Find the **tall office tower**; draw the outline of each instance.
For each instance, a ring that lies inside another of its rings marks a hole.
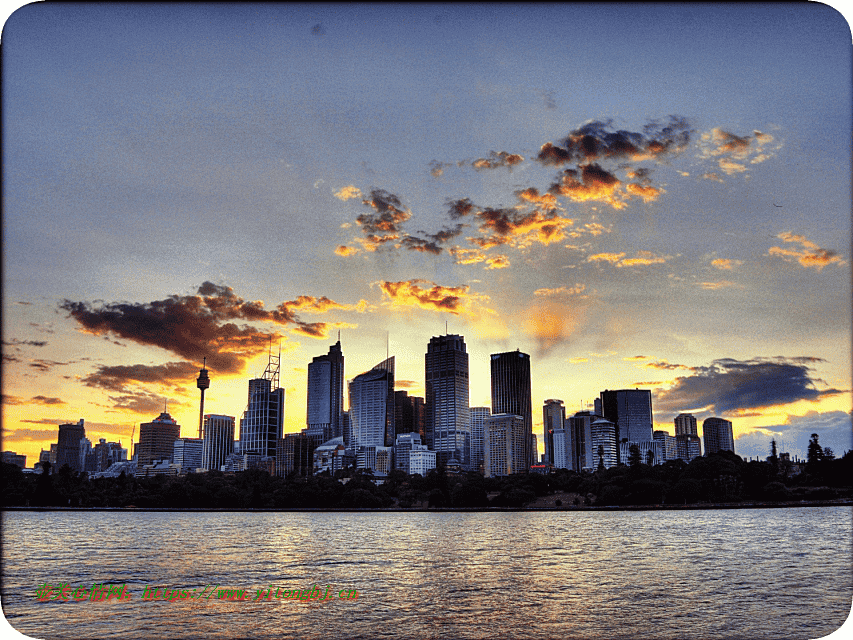
[[[416,432],[414,416],[414,397],[410,397],[407,391],[403,390],[395,391],[395,436],[402,434]]]
[[[563,428],[551,429],[550,435],[551,437],[551,454],[553,459],[550,463],[554,468],[573,469],[572,463],[571,446],[567,447],[567,434],[570,434],[570,430]],[[547,458],[544,462],[548,464]]]
[[[649,390],[634,389],[612,391],[606,390],[601,393],[602,416],[616,425],[616,433],[617,443],[624,441],[633,442],[643,442],[652,440],[653,423],[652,419],[651,394]],[[619,452],[617,447],[617,464],[620,460],[618,456]]]
[[[571,464],[569,468],[579,472],[585,469],[593,470],[597,467],[592,446],[591,424],[602,416],[588,411],[581,411],[566,419],[566,425],[565,430],[571,432],[572,444],[571,451],[567,453],[571,458]]]
[[[268,364],[262,377],[249,381],[248,396],[248,405],[240,421],[240,454],[258,455],[275,458],[277,441],[283,437],[283,424],[285,405],[285,391],[279,387],[279,377],[280,355],[275,356],[270,352]]]
[[[420,434],[423,443],[425,440],[425,424],[426,412],[425,399],[422,397],[414,396],[410,396],[413,407],[413,416],[414,428],[413,432]]]
[[[662,453],[664,462],[678,458],[676,438],[665,431],[657,430],[653,434],[653,439],[662,443]]]
[[[197,469],[202,467],[203,451],[204,440],[200,438],[179,438],[175,440],[173,447],[173,463],[181,466],[180,474],[184,474],[189,472],[194,473]]]
[[[342,412],[342,430],[343,434],[342,436],[344,444],[349,448],[352,436],[351,433],[350,413],[347,409],[347,411]]]
[[[287,433],[278,444],[276,461],[275,474],[280,477],[286,477],[292,474],[300,476],[312,476],[314,451],[321,443],[316,437],[309,434],[307,429],[300,433]]]
[[[470,466],[473,471],[483,472],[484,454],[485,420],[491,416],[491,411],[489,407],[470,407],[471,441],[470,454],[471,452],[471,462]]]
[[[79,472],[84,469],[80,462],[80,442],[85,436],[85,431],[84,420],[80,419],[78,423],[74,424],[67,424],[59,425],[56,460],[56,470],[58,471],[63,465],[68,464],[71,469]]]
[[[330,346],[328,354],[315,357],[308,367],[307,416],[308,434],[319,436],[321,442],[343,435],[341,415],[343,411],[344,387],[344,358],[339,339],[334,346]]]
[[[698,435],[697,424],[696,418],[691,414],[682,413],[675,417],[674,421],[675,427],[675,432],[676,436],[689,434],[692,435]]]
[[[564,430],[565,420],[565,408],[562,400],[556,399],[545,400],[543,408],[543,427],[545,447],[545,458],[544,462],[547,464],[555,464],[555,458],[553,450],[554,432],[557,430]],[[573,468],[571,467],[559,466],[558,468]]]
[[[436,452],[437,464],[444,465],[452,458],[458,460],[464,469],[471,469],[471,440],[469,402],[469,361],[464,339],[461,335],[449,334],[431,338],[425,356],[425,433],[427,446]]]
[[[528,461],[529,435],[525,430],[525,422],[522,416],[507,414],[495,414],[485,419],[484,440],[484,465],[485,477],[493,477],[502,476],[529,471]]]
[[[140,469],[143,465],[152,464],[156,461],[167,460],[172,461],[175,440],[180,437],[180,425],[165,411],[155,419],[148,423],[141,424],[138,444],[136,448],[137,456],[137,463]]]
[[[717,417],[710,417],[703,421],[703,435],[705,451],[705,455],[707,455],[721,451],[730,451],[734,454],[734,449],[733,426],[731,422]]]
[[[368,446],[380,447],[393,445],[394,437],[394,413],[395,407],[394,384],[394,357],[392,356],[366,372],[359,375],[349,382],[349,401],[350,439],[349,446],[354,448]]]
[[[204,429],[204,439],[201,468],[212,470],[219,470],[224,463],[227,456],[234,453],[235,429],[235,417],[222,415],[210,414],[205,416]]]
[[[601,463],[606,468],[610,468],[618,464],[617,456],[618,452],[618,446],[616,438],[616,426],[613,422],[604,418],[600,418],[593,421],[590,426],[592,455],[594,463],[594,469],[598,469]]]
[[[204,357],[203,366],[197,379],[197,386],[201,392],[198,439],[204,438],[203,437],[204,398],[205,391],[210,385],[210,381],[206,367],[206,359]]]
[[[493,414],[506,414],[523,416],[525,435],[524,443],[526,465],[525,472],[531,465],[536,463],[535,457],[537,453],[535,448],[531,446],[529,436],[533,433],[532,426],[532,402],[530,360],[530,355],[517,351],[495,354],[491,354],[491,382],[492,410]],[[519,467],[518,472],[523,470]]]
[[[688,463],[694,459],[702,456],[701,441],[699,435],[689,434],[679,434],[675,436],[676,443],[677,457]]]

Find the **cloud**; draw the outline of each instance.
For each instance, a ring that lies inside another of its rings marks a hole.
[[[48,405],[56,405],[67,404],[59,398],[53,397],[48,397],[40,395],[32,397],[29,402],[33,404]]]
[[[563,171],[558,181],[552,184],[549,191],[555,194],[567,197],[575,202],[594,201],[607,203],[615,209],[623,209],[626,205],[619,196],[618,192],[622,183],[614,174],[603,169],[597,164],[583,165],[578,169],[567,169]]]
[[[344,245],[340,245],[335,249],[335,253],[340,256],[346,257],[360,253],[360,250],[356,247],[351,247]]]
[[[110,366],[104,365],[99,365],[96,371],[83,378],[81,382],[86,386],[118,392],[124,392],[128,384],[135,383],[141,383],[147,385],[156,384],[173,387],[179,384],[193,384],[199,373],[200,366],[189,362],[169,362],[164,364],[155,366],[139,364]]]
[[[742,285],[730,281],[724,280],[723,281],[713,282],[698,282],[697,285],[704,289],[709,290],[716,290],[726,288],[742,288]]]
[[[509,260],[506,256],[502,255],[495,255],[493,256],[488,256],[486,259],[486,267],[483,267],[487,270],[493,270],[497,269],[508,268],[511,264]]]
[[[482,158],[475,160],[471,163],[474,168],[478,170],[491,169],[502,167],[511,167],[525,161],[521,155],[513,154],[503,151],[499,152],[491,151],[488,158]]]
[[[26,401],[22,397],[5,394],[0,394],[1,403],[7,405],[18,405],[25,404]]]
[[[693,370],[693,368],[685,365],[669,363],[668,361],[664,360],[660,360],[658,361],[654,361],[648,362],[643,365],[646,368],[661,370],[677,370],[681,369],[688,370]]]
[[[743,261],[730,259],[714,259],[711,264],[718,269],[723,270],[733,270],[734,268],[743,264]]]
[[[125,411],[136,414],[150,415],[151,414],[157,415],[164,410],[164,400],[168,400],[168,405],[173,405],[183,406],[183,404],[163,396],[144,391],[134,391],[117,396],[108,396],[113,405],[114,409]]]
[[[672,256],[663,256],[657,255],[649,251],[638,251],[635,257],[631,258],[625,258],[626,253],[622,252],[618,253],[610,253],[606,252],[587,256],[587,262],[606,262],[614,265],[619,268],[637,266],[644,266],[665,263]]]
[[[343,201],[346,201],[352,199],[362,198],[363,196],[361,192],[358,188],[353,185],[350,185],[342,188],[338,191],[333,194],[335,197]]]
[[[27,428],[11,430],[3,428],[3,440],[7,442],[19,441],[26,442],[34,441],[39,442],[49,441],[50,442],[56,442],[58,437],[58,426],[52,429],[31,429]],[[46,423],[57,425],[63,421],[54,420]],[[24,422],[33,422],[31,421],[21,421]]]
[[[470,286],[464,285],[453,287],[442,286],[420,279],[396,282],[381,281],[373,284],[378,284],[385,300],[384,304],[391,307],[414,307],[437,312],[447,312],[456,315],[465,315],[477,317],[480,311],[491,312],[481,307],[480,303],[488,301],[488,296],[470,293]]]
[[[522,212],[509,208],[480,208],[466,198],[448,203],[450,217],[455,220],[469,215],[477,220],[478,228],[484,235],[467,238],[467,240],[483,249],[504,245],[519,247],[530,246],[534,241],[546,245],[566,238],[564,230],[574,224],[574,220],[562,217],[552,210],[543,210],[538,208],[532,211]],[[530,203],[538,198],[538,192],[532,189],[516,192],[520,199]]]
[[[671,116],[665,125],[655,122],[651,122],[645,126],[642,133],[622,130],[612,131],[612,121],[603,122],[597,121],[590,122],[573,131],[556,145],[549,142],[541,147],[537,160],[546,165],[561,165],[571,163],[582,164],[598,160],[639,161],[657,158],[666,155],[674,155],[683,151],[689,143],[692,132],[686,119],[676,116]]]
[[[47,345],[47,341],[27,340],[23,340],[13,339],[9,341],[5,340],[1,341],[4,346],[11,346],[15,347],[22,346],[26,346],[43,347]]]
[[[421,385],[417,381],[405,380],[395,380],[395,388],[404,389],[415,388]]]
[[[801,250],[796,250],[779,247],[770,247],[768,255],[781,257],[787,261],[795,260],[802,266],[806,268],[813,268],[820,272],[826,266],[833,264],[843,265],[844,261],[836,252],[824,249],[800,235],[796,235],[789,232],[784,232],[775,236],[787,243],[797,243],[801,245]]]
[[[325,338],[330,326],[345,326],[340,323],[309,323],[302,321],[296,312],[323,313],[331,309],[356,310],[364,307],[339,304],[324,297],[300,296],[271,310],[266,309],[262,301],[246,301],[234,293],[231,287],[204,282],[195,295],[172,295],[165,299],[147,303],[109,303],[100,305],[64,300],[60,305],[80,326],[85,333],[101,336],[113,335],[142,345],[159,347],[189,361],[198,363],[207,356],[210,369],[224,373],[237,373],[242,371],[247,361],[268,350],[270,344],[285,338],[278,332],[261,330],[245,324],[239,326],[230,320],[270,322],[281,325],[293,325],[292,331],[305,335]]]
[[[534,296],[547,297],[578,296],[584,292],[586,288],[585,285],[577,283],[574,287],[566,287],[564,286],[556,288],[541,288],[534,291]]]
[[[816,400],[840,391],[833,389],[819,390],[815,384],[821,381],[812,377],[812,364],[823,360],[811,357],[791,358],[778,357],[774,358],[756,358],[744,361],[727,358],[715,360],[708,366],[694,367],[692,375],[675,378],[674,387],[657,394],[656,407],[666,412],[676,412],[689,408],[706,408],[718,415],[745,409],[754,409],[787,404],[802,400]]]
[[[747,164],[758,164],[774,156],[781,144],[768,148],[775,142],[773,136],[756,130],[751,135],[739,136],[720,128],[716,128],[700,136],[700,157],[707,158],[717,158],[718,167],[727,175],[747,172]]]

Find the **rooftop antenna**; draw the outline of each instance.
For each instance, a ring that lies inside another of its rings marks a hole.
[[[390,356],[390,331],[386,331],[386,361]]]
[[[448,335],[448,322],[446,319],[445,324],[445,335]]]

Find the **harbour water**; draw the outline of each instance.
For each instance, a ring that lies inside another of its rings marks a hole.
[[[3,512],[2,607],[14,628],[34,638],[516,638],[768,638],[817,639],[832,633],[849,617],[852,596],[851,507],[618,512],[416,512]],[[91,588],[93,584],[125,584],[130,599],[37,601],[36,590],[44,584]],[[167,601],[142,599],[146,587],[180,589],[199,595],[207,585],[220,585],[212,597]],[[274,598],[254,600],[257,594],[314,587],[334,596],[325,602]],[[218,599],[223,588],[247,590],[246,600]],[[339,599],[352,590],[357,591],[357,599]]]

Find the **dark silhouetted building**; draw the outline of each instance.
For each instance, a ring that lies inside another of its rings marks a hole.
[[[606,390],[600,393],[602,416],[615,424],[617,444],[625,441],[635,443],[653,441],[653,428],[651,394],[649,390],[633,389],[635,390]],[[619,449],[617,445],[617,464],[619,460]]]
[[[492,415],[504,414],[521,416],[524,420],[526,468],[536,463],[537,450],[531,445],[532,427],[532,403],[530,358],[528,354],[516,351],[491,355],[491,379]],[[517,472],[522,471],[522,467],[518,462]]]
[[[331,346],[328,354],[315,357],[308,367],[307,408],[307,423],[309,433],[320,438],[320,443],[344,435],[342,418],[344,394],[344,358],[339,340],[335,345]]]
[[[450,459],[455,459],[466,469],[470,468],[471,462],[470,448],[471,444],[469,404],[469,361],[464,338],[460,335],[444,335],[431,338],[425,356],[425,438],[427,446],[436,452],[437,465],[446,465]]]
[[[707,455],[722,451],[730,451],[734,454],[734,447],[733,426],[731,422],[721,418],[711,417],[703,421],[703,434],[705,453]]]
[[[74,424],[67,424],[59,425],[59,431],[58,435],[56,463],[57,470],[66,464],[73,470],[79,472],[83,471],[84,465],[84,459],[81,459],[81,442],[85,437],[85,431],[84,420],[80,419],[78,423]]]
[[[180,437],[180,425],[165,411],[151,422],[141,424],[138,444],[136,445],[137,464],[140,469],[143,465],[150,465],[157,461],[167,460],[171,462],[173,458],[174,448],[174,442]]]
[[[279,388],[279,368],[280,356],[270,355],[268,364],[262,378],[249,380],[248,405],[240,422],[240,455],[258,455],[275,459],[277,443],[283,436],[283,426],[285,403],[284,389]]]

